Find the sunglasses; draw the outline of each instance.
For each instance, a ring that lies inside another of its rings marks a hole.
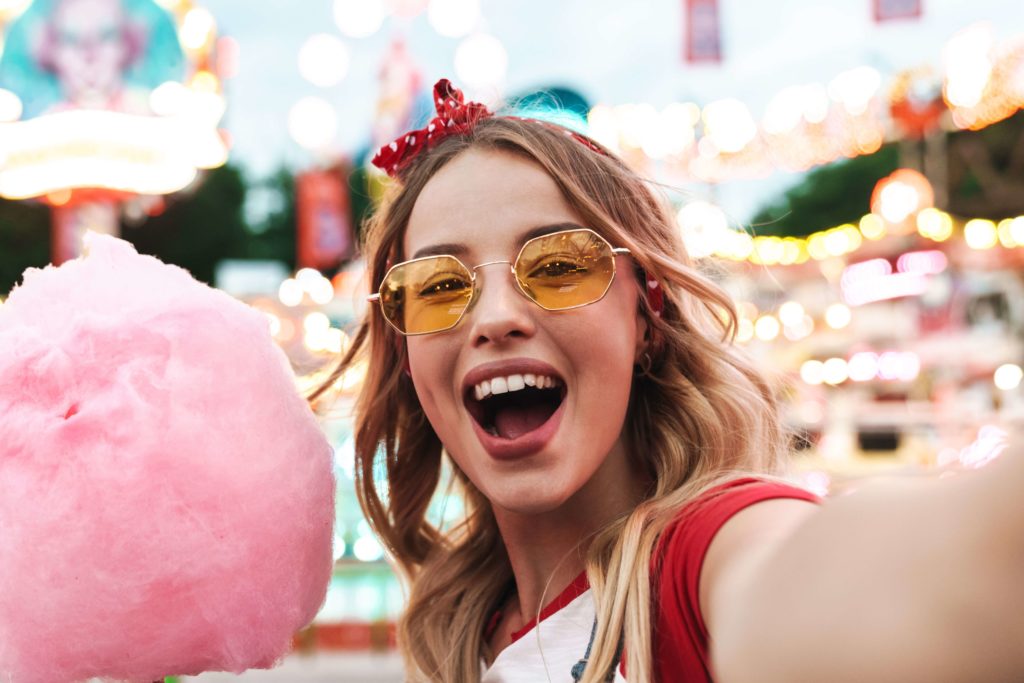
[[[368,296],[368,301],[377,301],[385,320],[402,335],[411,336],[445,331],[453,328],[460,322],[478,295],[477,270],[488,265],[509,264],[517,290],[525,297],[545,310],[554,311],[574,309],[600,301],[605,296],[615,277],[616,255],[631,253],[625,248],[614,248],[601,236],[592,230],[581,228],[556,232],[526,241],[514,261],[492,261],[469,268],[452,255],[429,256],[396,264],[387,271],[377,293]]]

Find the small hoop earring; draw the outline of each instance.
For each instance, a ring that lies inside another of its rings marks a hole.
[[[641,377],[652,377],[651,372],[653,365],[653,360],[649,352],[644,351],[640,357],[635,367],[634,372],[635,375]]]

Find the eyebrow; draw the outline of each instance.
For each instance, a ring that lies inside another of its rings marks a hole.
[[[534,227],[518,236],[515,247],[520,250],[524,244],[531,239],[561,231],[583,229],[581,225],[571,222],[561,222]],[[429,256],[444,255],[463,256],[469,251],[465,244],[458,243],[442,243],[424,247],[416,251],[411,258],[416,259]]]

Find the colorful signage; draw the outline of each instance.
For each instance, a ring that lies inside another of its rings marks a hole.
[[[194,179],[198,170],[223,165],[228,152],[217,128],[225,108],[218,78],[207,68],[214,45],[215,26],[208,12],[179,1],[176,11],[166,9],[152,0],[35,0],[0,23],[3,36],[0,75],[0,195],[16,200],[83,188],[97,188],[115,193],[164,194],[182,189]]]

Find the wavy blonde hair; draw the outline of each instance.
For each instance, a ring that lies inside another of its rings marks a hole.
[[[642,271],[661,282],[666,294],[663,315],[654,316],[642,295],[638,313],[646,319],[651,370],[633,379],[625,427],[632,459],[653,484],[645,501],[580,544],[586,551],[585,566],[596,603],[598,627],[584,683],[598,683],[612,666],[621,634],[628,649],[631,682],[648,683],[652,680],[652,555],[662,532],[688,501],[710,486],[743,472],[775,473],[786,443],[771,385],[732,345],[738,318],[729,296],[696,268],[685,251],[669,204],[613,154],[595,152],[550,124],[507,116],[482,119],[468,135],[450,137],[420,155],[393,185],[367,227],[365,252],[373,285],[381,281],[390,263],[402,260],[402,239],[419,193],[439,169],[467,149],[501,150],[534,161],[551,177],[582,220],[616,246],[628,247],[638,267],[637,287],[643,291]],[[365,515],[403,574],[409,588],[409,605],[399,623],[399,640],[410,680],[456,682],[480,680],[482,656],[490,655],[484,635],[488,620],[512,578],[512,571],[489,502],[453,464],[466,504],[466,516],[455,528],[443,532],[427,519],[428,505],[441,480],[443,447],[419,404],[410,378],[401,370],[406,362],[405,343],[372,308],[328,382],[309,398],[316,399],[355,360],[365,355],[369,368],[355,409],[356,490]]]

